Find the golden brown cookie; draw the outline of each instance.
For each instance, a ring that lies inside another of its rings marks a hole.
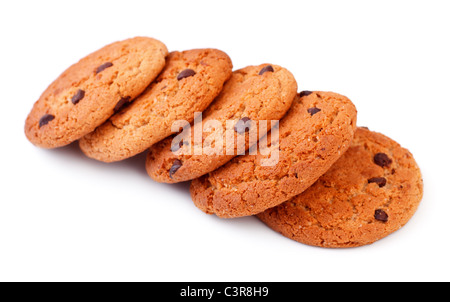
[[[333,248],[353,247],[370,244],[390,234],[405,225],[415,212],[422,198],[423,190],[423,185],[420,171],[411,153],[384,135],[361,128],[358,128],[351,146],[345,154],[322,176],[308,190],[276,207],[259,214],[258,217],[270,227],[291,239],[310,245]]]
[[[263,64],[258,66],[251,66],[235,71],[230,79],[225,85],[221,93],[202,115],[202,122],[177,136],[168,138],[152,146],[147,157],[146,166],[148,174],[157,182],[174,183],[194,179],[214,170],[226,163],[239,153],[245,152],[251,143],[265,135],[266,131],[259,131],[259,120],[267,124],[266,130],[270,130],[272,120],[278,120],[282,118],[290,107],[297,91],[297,84],[292,74],[284,68],[274,65]],[[201,139],[197,144],[194,135],[198,128],[203,129]],[[250,140],[250,133],[255,135]],[[213,128],[208,132],[208,126]],[[249,126],[245,128],[245,122]],[[231,144],[229,140],[234,140]]]
[[[267,160],[277,153],[266,155],[262,154],[239,156],[213,172],[192,181],[191,188],[191,195],[195,205],[205,212],[226,218],[253,215],[275,206],[304,191],[329,169],[334,162],[347,150],[353,137],[356,126],[356,109],[349,99],[341,95],[330,92],[316,92],[304,91],[295,99],[291,108],[286,115],[280,122],[279,129],[279,141],[275,141],[269,148],[274,152],[279,149],[279,159],[274,161],[272,165],[267,165]]]
[[[163,68],[168,51],[164,44],[152,38],[138,37],[113,43],[85,57],[62,73],[43,93],[29,114],[25,124],[25,134],[30,141],[37,146],[45,148],[53,148],[66,145],[91,132],[110,117],[116,111],[119,104],[133,100],[154,80]]]
[[[230,59],[223,51],[212,49],[197,49],[180,52],[173,52],[169,54],[165,68],[155,81],[132,103],[113,116],[97,129],[80,140],[80,147],[87,156],[104,162],[112,162],[122,160],[144,151],[152,145],[172,134],[171,127],[176,120],[184,120],[186,125],[194,120],[194,113],[203,111],[214,99],[220,92],[224,83],[232,74],[232,64]]]

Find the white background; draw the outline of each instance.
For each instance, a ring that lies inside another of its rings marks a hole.
[[[449,147],[450,22],[448,1],[189,1],[77,1],[2,1],[0,5],[1,128],[0,235],[0,281],[450,281],[450,198]],[[334,91],[348,96],[358,108],[358,124],[383,133],[396,140],[413,153],[423,172],[425,194],[417,213],[403,229],[369,246],[349,249],[325,249],[303,245],[275,233],[254,217],[226,220],[204,214],[191,203],[187,184],[167,185],[154,182],[146,175],[144,166],[145,154],[119,163],[106,164],[86,159],[75,144],[56,150],[38,149],[26,140],[23,129],[27,114],[44,89],[67,67],[85,55],[109,43],[138,35],[154,37],[164,42],[171,51],[208,47],[221,49],[229,54],[236,69],[267,62],[284,66],[295,75],[300,90],[321,90]]]

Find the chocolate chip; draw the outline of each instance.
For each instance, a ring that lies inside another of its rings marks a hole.
[[[259,75],[261,75],[265,73],[266,72],[274,72],[274,70],[272,66],[270,65],[268,65],[264,67],[260,70]]]
[[[110,62],[107,62],[103,64],[96,68],[95,73],[97,74],[110,67],[114,65]]]
[[[55,116],[50,114],[45,114],[44,117],[43,115],[39,121],[39,127],[41,127],[48,124],[51,121],[55,118]]]
[[[80,89],[79,89],[72,98],[71,101],[74,105],[75,105],[84,98],[85,94],[85,91]]]
[[[382,177],[373,177],[375,178],[370,178],[368,181],[368,183],[374,183],[378,184],[378,185],[380,188],[385,186],[387,182],[386,178]]]
[[[186,69],[182,71],[178,74],[177,79],[179,81],[184,78],[190,77],[195,75],[197,73],[193,70],[191,69]]]
[[[389,166],[392,162],[392,161],[386,154],[382,153],[377,153],[376,155],[375,153],[374,160],[375,164],[380,165],[378,166],[384,167]]]
[[[126,98],[121,98],[117,104],[116,105],[114,109],[115,114],[116,113],[120,111],[128,105],[129,105],[130,97],[124,97]]]
[[[171,147],[171,151],[174,152],[178,151],[179,150],[183,147],[184,143],[181,139],[179,142],[172,145]]]
[[[307,109],[307,112],[312,116],[317,113],[321,111],[321,109],[314,107],[312,108]]]
[[[384,222],[387,222],[388,220],[388,214],[384,211],[380,209],[376,209],[378,210],[375,210],[374,218],[377,220]]]
[[[169,174],[170,178],[172,178],[172,175],[182,166],[182,162],[180,161],[181,160],[175,159],[173,163],[171,169],[170,167]]]
[[[249,131],[250,125],[245,123],[251,120],[251,119],[247,117],[243,117],[238,121],[234,127],[234,131],[240,134],[242,134],[246,132],[247,131]]]
[[[301,92],[300,92],[299,96],[301,97],[310,95],[312,92],[313,91],[303,91]]]

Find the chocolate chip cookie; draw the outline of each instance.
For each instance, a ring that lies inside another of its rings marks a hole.
[[[112,162],[122,160],[144,151],[154,144],[171,135],[172,124],[177,121],[182,121],[181,127],[188,124],[194,120],[194,112],[203,112],[220,92],[226,80],[230,78],[232,71],[232,63],[228,55],[219,50],[211,49],[197,49],[180,52],[173,52],[168,55],[166,66],[156,80],[131,104],[126,100],[116,107],[117,113],[93,132],[80,139],[80,147],[87,156],[104,162]]]
[[[47,148],[54,148],[66,145],[91,132],[117,111],[117,107],[122,103],[131,101],[144,91],[147,86],[156,78],[165,65],[165,58],[168,53],[166,46],[158,40],[144,37],[136,37],[108,45],[82,59],[62,73],[42,94],[27,117],[25,125],[25,133],[30,142],[40,147]]]
[[[245,152],[252,143],[251,132],[257,140],[266,134],[259,122],[267,123],[266,130],[270,130],[273,121],[277,121],[283,117],[290,107],[297,91],[297,84],[292,74],[286,69],[276,65],[263,64],[258,66],[251,66],[235,71],[230,79],[225,85],[221,93],[202,115],[202,121],[181,134],[174,137],[170,137],[152,146],[147,157],[146,167],[149,175],[158,182],[173,183],[190,180],[198,177],[214,170],[226,163],[239,153]],[[195,132],[202,128],[201,139],[196,142]]]
[[[258,215],[260,219],[273,229],[287,237],[305,244],[323,247],[336,248],[352,247],[370,244],[394,232],[406,224],[414,214],[422,198],[423,190],[423,184],[419,168],[410,152],[391,139],[379,133],[373,132],[362,128],[358,128],[351,146],[343,156],[317,181],[303,193],[285,202]]]
[[[220,168],[206,175],[192,181],[190,191],[195,205],[205,212],[226,218],[254,215],[279,204],[303,192],[328,170],[331,166],[349,147],[356,128],[356,109],[349,99],[341,95],[330,92],[318,92],[304,91],[297,96],[286,116],[281,119],[279,126],[279,139],[270,144],[270,149],[276,154],[277,149],[279,155],[273,163],[268,165],[273,155],[262,154],[238,156]],[[269,147],[269,138],[267,142]]]

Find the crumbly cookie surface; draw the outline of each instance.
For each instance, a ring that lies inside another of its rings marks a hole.
[[[356,109],[351,101],[344,96],[330,92],[316,92],[304,91],[297,96],[285,117],[280,121],[279,130],[279,141],[269,147],[279,149],[279,160],[273,165],[265,166],[261,163],[271,155],[246,155],[236,157],[220,168],[206,175],[192,181],[190,189],[192,198],[196,206],[206,213],[215,214],[220,217],[228,218],[253,215],[275,206],[304,191],[329,169],[334,162],[347,150],[353,137],[356,126]]]
[[[66,145],[91,132],[111,116],[120,102],[131,101],[139,95],[157,76],[165,65],[165,58],[168,53],[166,46],[158,40],[144,37],[137,37],[110,44],[80,60],[65,71],[46,89],[34,105],[25,122],[25,133],[30,142],[40,147],[47,148],[54,148]]]
[[[232,64],[230,58],[224,52],[214,49],[196,49],[180,52],[173,52],[169,54],[166,65],[158,77],[134,102],[123,108],[97,129],[80,140],[80,147],[87,156],[105,162],[112,162],[122,160],[144,151],[151,146],[172,134],[171,127],[174,121],[183,120],[189,123],[193,121],[195,112],[203,112],[220,92],[225,81],[230,78],[232,71]]]
[[[271,228],[289,238],[310,245],[333,248],[355,247],[370,244],[390,234],[405,225],[414,214],[422,198],[423,190],[423,184],[420,171],[411,153],[389,138],[381,134],[362,128],[358,128],[351,146],[343,156],[313,185],[301,194],[257,216]]]
[[[223,165],[239,153],[248,149],[250,144],[250,131],[255,131],[254,136],[258,138],[266,134],[259,130],[259,121],[268,121],[266,130],[270,130],[272,120],[278,120],[282,118],[290,107],[297,91],[297,84],[292,74],[286,69],[276,65],[263,64],[258,66],[251,66],[235,71],[230,79],[225,85],[221,93],[203,113],[202,123],[198,123],[203,130],[201,140],[197,143],[194,136],[198,128],[192,126],[190,132],[183,133],[179,136],[167,138],[151,147],[147,157],[146,166],[148,174],[155,180],[159,182],[174,183],[194,179],[214,170]],[[245,143],[245,148],[238,148],[239,139]],[[228,140],[227,133],[232,135],[233,145]],[[251,128],[243,128],[245,122]],[[174,165],[179,166],[174,173]],[[208,125],[214,128],[208,129]]]

